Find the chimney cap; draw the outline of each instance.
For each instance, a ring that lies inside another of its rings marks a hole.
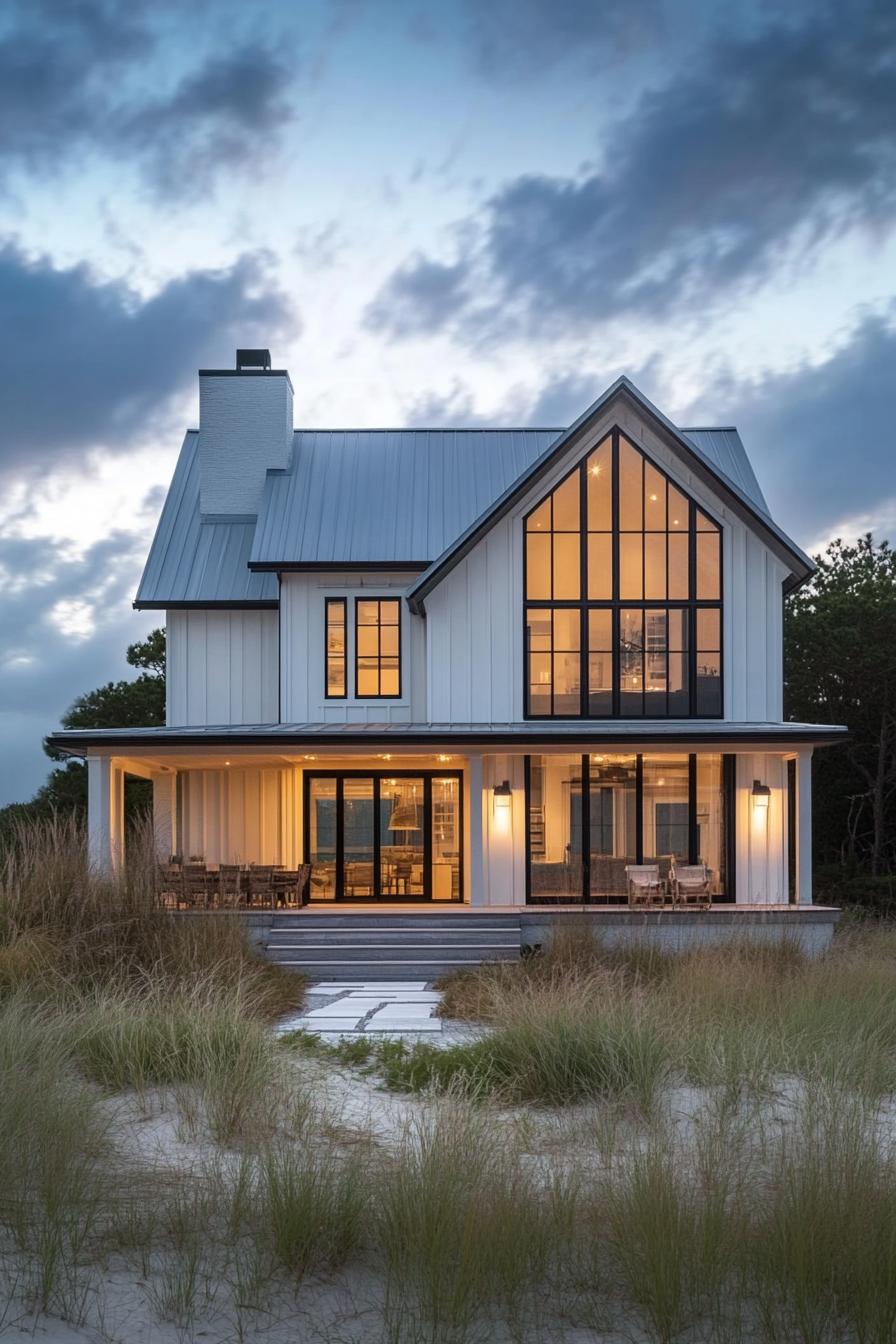
[[[260,349],[238,348],[236,352],[236,371],[255,370],[271,371],[271,357],[269,349]]]

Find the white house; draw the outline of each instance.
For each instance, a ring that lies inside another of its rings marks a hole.
[[[168,644],[166,727],[59,732],[53,744],[89,758],[89,838],[96,862],[114,866],[122,856],[124,774],[152,779],[159,851],[219,863],[312,864],[311,902],[417,902],[490,906],[625,904],[633,867],[655,865],[667,891],[677,866],[703,864],[712,901],[738,907],[810,903],[811,752],[846,730],[784,721],[782,698],[783,598],[812,575],[812,562],[773,521],[736,429],[675,427],[624,377],[613,384],[568,428],[295,430],[292,379],[261,351],[239,352],[234,370],[200,370],[200,428],[187,432],[135,604],[165,612]]]

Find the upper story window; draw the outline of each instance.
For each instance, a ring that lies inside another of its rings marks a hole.
[[[720,717],[722,712],[721,663],[721,531],[719,526],[617,430],[613,431],[525,518],[525,644],[527,717]]]
[[[345,698],[347,694],[346,663],[346,637],[347,631],[346,598],[327,598],[326,603],[326,626],[325,639],[326,659],[325,698]]]
[[[400,600],[395,598],[357,598],[355,602],[355,693],[357,698],[398,698],[401,693],[400,652]]]

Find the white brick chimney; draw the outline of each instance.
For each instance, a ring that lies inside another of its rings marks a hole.
[[[289,466],[293,432],[293,389],[287,370],[271,370],[268,350],[238,350],[235,370],[199,370],[200,402],[199,438],[200,510],[203,515],[255,515],[260,507],[267,469]]]

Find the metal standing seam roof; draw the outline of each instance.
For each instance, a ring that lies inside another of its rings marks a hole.
[[[254,566],[294,564],[418,562],[425,567],[458,537],[557,437],[559,429],[400,429],[300,430],[295,433],[291,469],[269,473],[250,563]]]
[[[720,482],[748,505],[767,528],[811,568],[811,563],[775,526],[739,436],[734,427],[676,429],[624,378],[614,385],[570,428],[418,429],[302,429],[295,431],[290,468],[268,471],[259,518],[201,517],[199,506],[198,432],[188,431],[137,595],[136,607],[222,604],[276,606],[279,592],[275,570],[292,566],[347,567],[390,564],[425,569],[414,588],[428,586],[466,537],[485,525],[493,509],[521,487],[541,463],[619,389],[627,390],[679,437]]]
[[[564,434],[564,428],[508,429],[464,429],[302,430],[295,432],[292,466],[286,472],[269,472],[250,561],[253,567],[304,564],[392,562],[428,564],[439,557]],[[690,430],[688,440],[720,471],[734,479],[758,510],[767,516],[767,507],[736,429]]]
[[[256,519],[201,518],[199,503],[198,433],[188,430],[179,457],[134,603],[139,608],[160,608],[182,604],[210,605],[219,604],[278,605],[278,582],[274,573],[253,573],[248,567]]]
[[[637,413],[646,415],[674,444],[682,445],[684,460],[744,517],[752,522],[791,569],[788,591],[799,585],[815,571],[814,563],[772,520],[736,431],[715,429],[682,431],[657,409],[626,376],[621,376],[567,429],[561,433],[542,455],[417,578],[408,590],[407,599],[412,610],[422,614],[426,596],[495,523],[586,433],[591,425],[615,400],[628,398]],[[730,477],[713,455],[722,450],[734,457],[745,485],[756,492],[755,499]]]
[[[758,511],[770,519],[768,507],[737,429],[731,425],[726,427],[682,428],[679,432],[693,443],[706,459],[737,485]]]
[[[88,747],[136,747],[208,745],[288,746],[305,743],[323,745],[437,745],[440,741],[466,745],[517,744],[523,750],[527,743],[586,742],[590,743],[683,741],[806,742],[821,744],[840,741],[848,734],[844,726],[790,722],[777,723],[712,720],[565,720],[487,723],[411,723],[321,722],[248,725],[210,725],[138,728],[60,730],[47,738],[54,747],[76,755]]]

